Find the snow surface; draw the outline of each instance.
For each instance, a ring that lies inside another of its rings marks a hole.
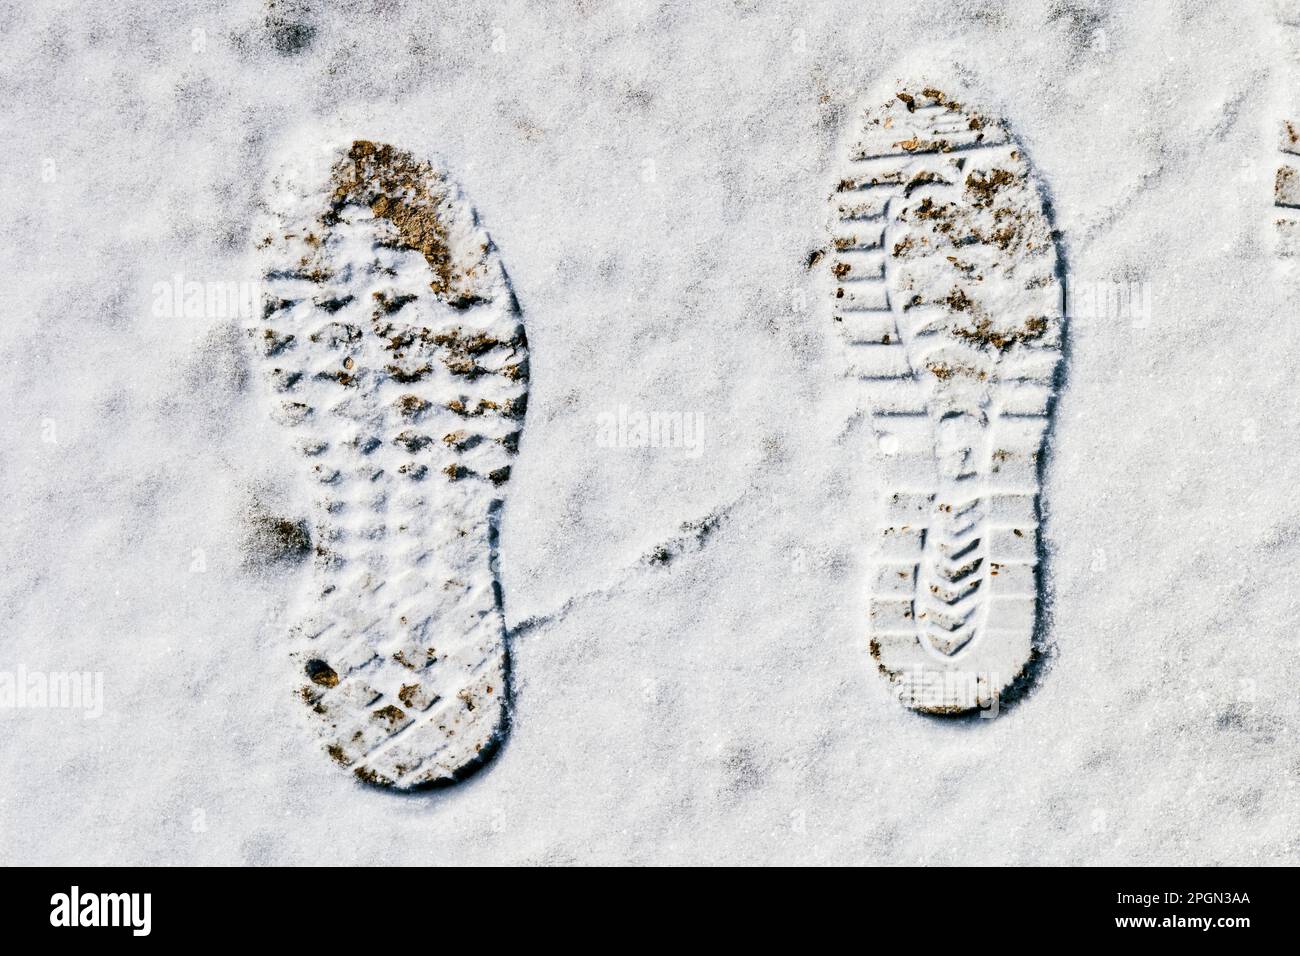
[[[303,51],[278,53],[262,3],[245,0],[216,13],[205,4],[8,3],[0,43],[5,145],[0,235],[6,265],[1,490],[6,505],[0,670],[102,672],[103,716],[58,709],[0,710],[0,863],[1300,863],[1297,605],[1300,507],[1291,488],[1300,406],[1296,281],[1274,266],[1269,231],[1286,47],[1268,7],[1221,2],[537,3],[299,3],[315,32]],[[283,135],[313,122],[443,157],[492,233],[521,304],[532,351],[530,407],[501,528],[500,564],[517,681],[513,735],[488,769],[455,788],[407,797],[365,787],[339,772],[298,726],[275,608],[305,569],[248,560],[248,514],[254,504],[305,517],[286,441],[267,416],[241,342],[213,319],[155,316],[155,283],[246,280],[255,202]],[[839,131],[861,93],[902,58],[946,43],[1008,121],[1049,187],[1075,292],[1118,282],[1150,291],[1150,318],[1075,316],[1043,495],[1051,659],[1029,697],[994,720],[946,721],[910,714],[893,699],[865,653],[865,585],[881,461],[838,373],[837,344],[804,263],[824,237]],[[597,423],[619,409],[700,415],[703,449],[607,447]],[[703,539],[682,525],[722,516]]]

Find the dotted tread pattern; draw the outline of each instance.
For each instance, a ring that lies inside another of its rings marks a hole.
[[[521,316],[496,250],[445,170],[387,145],[357,141],[291,160],[271,184],[260,250],[265,312],[248,330],[269,393],[273,417],[291,443],[313,500],[311,584],[291,609],[290,656],[297,678],[294,689],[323,747],[334,761],[368,783],[407,790],[459,781],[494,753],[508,726],[508,659],[495,556],[496,529],[527,405],[528,356]]]

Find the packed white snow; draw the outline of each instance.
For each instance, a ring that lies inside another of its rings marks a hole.
[[[95,5],[31,1],[8,5],[0,52],[5,144],[0,232],[5,274],[0,482],[7,518],[0,556],[0,671],[43,693],[0,708],[0,863],[1300,863],[1300,663],[1296,634],[1300,544],[1297,280],[1275,265],[1269,240],[1285,43],[1270,13],[1221,0],[811,3],[402,2]],[[250,514],[307,515],[291,459],[222,307],[185,308],[184,284],[246,282],[256,202],[284,135],[313,124],[443,157],[498,246],[529,330],[532,393],[498,545],[515,680],[514,730],[491,766],[457,787],[408,797],[366,787],[337,771],[297,723],[277,609],[306,568],[259,558]],[[1030,695],[996,718],[946,722],[900,708],[866,653],[865,589],[882,461],[838,371],[837,343],[806,261],[821,243],[845,117],[894,62],[942,44],[1011,127],[1049,188],[1072,297],[1066,367],[1043,489],[1049,660]],[[642,446],[611,421],[680,415],[682,440]]]

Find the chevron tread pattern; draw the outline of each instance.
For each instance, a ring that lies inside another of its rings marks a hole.
[[[1021,675],[1032,654],[1038,591],[1038,465],[1052,406],[1061,345],[1062,303],[1054,236],[1023,151],[1003,125],[926,83],[902,82],[866,102],[833,197],[831,253],[827,258],[832,316],[844,343],[848,376],[859,389],[885,460],[889,492],[879,533],[880,555],[869,587],[869,647],[880,669],[910,708],[935,713],[962,713],[986,705]]]

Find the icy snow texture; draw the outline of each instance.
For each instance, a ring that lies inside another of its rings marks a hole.
[[[7,503],[0,668],[103,671],[106,712],[98,721],[60,710],[0,712],[0,862],[561,862],[1300,863],[1297,606],[1300,547],[1296,289],[1275,277],[1269,235],[1284,45],[1269,14],[1228,3],[718,3],[689,8],[626,3],[333,4],[299,28],[267,29],[261,3],[96,8],[77,3],[14,4],[0,47],[6,143],[0,239],[7,268],[0,493]],[[249,559],[249,509],[301,518],[289,451],[261,411],[236,339],[215,320],[155,316],[155,282],[242,279],[255,198],[283,133],[310,123],[445,158],[501,249],[528,325],[532,362],[530,413],[501,527],[501,571],[517,681],[513,735],[492,765],[466,783],[434,794],[399,798],[343,779],[298,733],[280,670],[275,608],[305,569]],[[1008,119],[1049,188],[1075,292],[1146,282],[1151,319],[1075,316],[1044,492],[1051,661],[1028,698],[993,721],[919,718],[894,702],[864,653],[865,580],[882,463],[836,371],[835,343],[803,266],[822,233],[845,110],[903,54],[946,40],[985,104]],[[702,415],[704,450],[602,447],[596,419],[619,409]]]

